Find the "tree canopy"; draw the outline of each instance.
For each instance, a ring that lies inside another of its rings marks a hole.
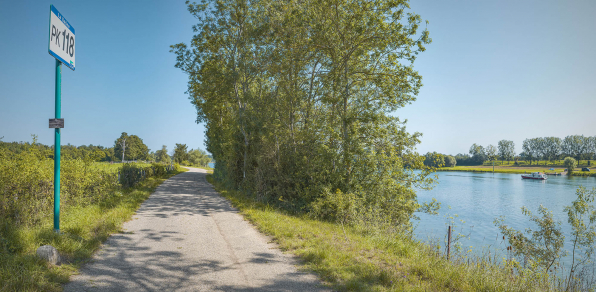
[[[129,135],[124,131],[119,138],[114,142],[114,155],[117,160],[143,160],[147,159],[149,152],[148,147],[144,144],[142,139],[135,135]],[[124,151],[124,156],[122,155]]]
[[[423,159],[414,149],[422,134],[406,132],[405,121],[388,114],[414,101],[422,84],[422,78],[413,66],[415,59],[431,41],[428,30],[421,28],[421,16],[409,11],[408,1],[273,1],[269,0],[247,1],[222,0],[188,4],[188,9],[198,20],[190,47],[183,43],[171,46],[177,57],[176,66],[189,74],[188,94],[197,111],[197,121],[206,123],[206,146],[216,162],[214,177],[271,202],[283,201],[296,210],[307,210],[317,202],[326,200],[329,194],[346,194],[362,204],[360,218],[372,218],[366,210],[376,210],[375,216],[382,216],[396,226],[408,226],[414,212],[420,207],[413,186],[427,186],[430,181]]]
[[[163,145],[161,150],[156,151],[155,154],[155,158],[157,162],[169,164],[173,161],[172,160],[170,156],[167,151],[167,146],[165,145]]]
[[[176,143],[176,145],[174,151],[173,159],[175,163],[182,164],[188,161],[189,157],[188,150],[188,148],[186,144],[182,144]]]

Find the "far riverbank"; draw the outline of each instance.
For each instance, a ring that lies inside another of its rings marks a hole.
[[[561,173],[566,176],[565,168],[555,167],[554,166],[554,170],[551,170],[553,167],[545,166],[542,167],[538,166],[519,166],[507,165],[503,166],[494,166],[494,173],[509,173],[520,174],[536,172],[553,173]],[[476,172],[493,172],[493,166],[477,165],[479,166],[464,166],[446,167],[438,168],[437,171],[453,171]],[[596,177],[596,171],[586,172],[581,171],[581,168],[574,170],[573,175],[576,176],[589,176]]]

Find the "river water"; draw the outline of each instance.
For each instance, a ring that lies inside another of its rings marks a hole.
[[[431,190],[418,192],[419,201],[424,202],[436,198],[442,205],[438,215],[417,214],[421,220],[413,222],[417,226],[415,230],[416,237],[422,240],[438,240],[442,243],[446,240],[447,226],[448,222],[453,221],[456,226],[454,232],[469,236],[460,240],[465,252],[471,247],[474,252],[486,252],[488,248],[505,249],[508,244],[502,240],[502,235],[493,222],[498,216],[505,216],[505,224],[520,231],[528,227],[536,228],[521,212],[521,207],[526,206],[533,214],[539,215],[538,208],[541,204],[552,211],[555,219],[562,222],[562,229],[566,237],[565,248],[570,251],[572,247],[570,240],[571,227],[567,222],[567,214],[563,212],[564,207],[570,205],[576,198],[576,191],[580,185],[585,187],[589,190],[596,186],[596,178],[586,177],[549,176],[547,181],[529,180],[521,179],[521,174],[458,172],[438,172],[438,185]]]

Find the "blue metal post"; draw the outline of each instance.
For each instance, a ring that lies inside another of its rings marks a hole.
[[[54,172],[54,230],[59,233],[60,227],[60,159],[60,128],[55,128],[55,139]],[[61,61],[55,60],[56,64],[55,69],[56,69],[55,74],[55,118],[60,120],[61,116]]]

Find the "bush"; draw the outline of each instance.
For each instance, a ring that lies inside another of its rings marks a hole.
[[[46,157],[42,150],[32,146],[29,150],[15,152],[0,148],[0,219],[8,220],[18,225],[29,225],[36,224],[42,218],[52,217],[53,211],[54,181],[54,160]],[[85,206],[102,200],[120,186],[126,188],[131,187],[148,177],[159,176],[178,170],[179,166],[164,165],[155,163],[151,165],[138,163],[131,163],[119,165],[100,164],[80,159],[61,159],[60,196],[62,209],[75,205]]]
[[[570,157],[566,157],[564,160],[564,165],[568,170],[568,174],[572,174],[572,173],[577,166],[577,162],[574,158]]]
[[[445,162],[444,155],[436,152],[428,152],[425,156],[424,165],[430,167],[441,167],[445,165]]]
[[[119,172],[119,182],[124,188],[132,187],[147,178],[157,176],[162,176],[169,173],[179,170],[180,166],[177,164],[173,166],[171,165],[166,165],[158,163],[149,164],[133,163],[127,163],[122,166]]]
[[[153,172],[149,173],[148,172],[151,168],[148,166],[141,165],[137,163],[124,163],[119,172],[119,182],[124,188],[132,187],[142,180],[147,177],[147,175],[151,176]]]
[[[445,167],[452,167],[456,166],[457,163],[456,158],[450,155],[445,155],[444,158],[445,163]]]
[[[9,219],[16,224],[35,224],[39,219],[52,214],[53,210],[54,178],[54,163],[53,159],[46,158],[43,153],[32,147],[29,151],[24,151],[19,154],[0,149],[0,218]],[[86,163],[80,159],[66,159],[61,161],[61,183],[60,188],[61,204],[65,209],[74,204],[80,204],[85,205],[99,200],[118,184],[115,169],[96,167],[91,163]]]

